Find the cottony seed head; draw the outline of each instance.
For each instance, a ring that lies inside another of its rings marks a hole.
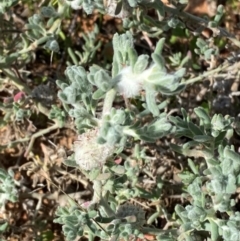
[[[97,143],[98,129],[94,129],[88,131],[84,133],[79,136],[77,141],[75,141],[74,145],[75,159],[76,163],[80,166],[80,168],[84,170],[89,171],[95,168],[101,168],[105,163],[109,156],[110,157],[114,152],[114,147],[111,146],[107,144],[102,144],[102,145]]]

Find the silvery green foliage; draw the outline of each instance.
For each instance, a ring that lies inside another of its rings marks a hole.
[[[21,108],[21,107],[18,103],[14,103],[13,106],[13,108],[15,116],[16,121],[21,121],[25,118],[29,118],[31,114],[31,110],[27,109],[25,109]]]
[[[167,22],[169,23],[167,23],[169,27],[174,28],[175,28],[179,25],[180,21],[178,18],[172,18]]]
[[[45,18],[49,18],[56,17],[58,15],[55,9],[51,6],[43,6],[40,11],[42,16]]]
[[[83,51],[72,50],[72,48],[68,48],[68,52],[74,65],[83,65],[88,63],[92,61],[94,58],[98,49],[101,47],[102,43],[98,38],[99,33],[99,29],[97,25],[94,25],[94,27],[93,31],[85,33],[82,33],[82,37],[84,41],[84,43],[81,47]],[[73,64],[71,63],[66,63],[70,66]]]
[[[179,52],[175,54],[173,54],[173,55],[168,57],[171,62],[171,65],[174,66],[179,66],[181,64],[182,54],[183,53]]]
[[[68,78],[68,82],[63,82],[59,80],[55,83],[59,86],[61,90],[59,91],[58,96],[64,105],[66,110],[75,120],[76,127],[80,130],[86,126],[96,124],[94,118],[96,106],[96,101],[92,97],[93,86],[89,82],[87,78],[87,73],[83,67],[77,66],[71,66],[66,69],[65,74]]]
[[[140,90],[145,90],[147,108],[151,111],[154,116],[158,116],[160,113],[156,101],[156,96],[159,92],[165,95],[173,95],[178,93],[184,89],[184,85],[181,85],[180,82],[185,73],[185,69],[183,68],[173,73],[168,73],[165,67],[165,62],[161,54],[164,42],[164,39],[160,39],[152,56],[153,62],[148,61],[149,56],[143,55],[138,56],[133,47],[133,36],[128,32],[125,34],[120,36],[116,34],[113,39],[114,53],[112,75],[116,77],[113,79],[117,82],[116,87],[120,93],[127,97],[134,97],[140,95]]]
[[[110,113],[105,115],[102,120],[102,124],[100,128],[98,142],[102,144],[106,143],[114,145],[115,144],[120,147],[124,147],[126,140],[127,136],[133,137],[138,140],[142,140],[148,142],[153,142],[162,137],[167,135],[171,132],[174,132],[174,129],[168,119],[165,113],[161,113],[158,118],[144,126],[138,121],[133,122],[133,116],[134,114],[127,111],[121,110],[117,110],[114,108],[112,108]]]
[[[169,122],[167,117],[165,113],[161,113],[156,119],[144,126],[138,126],[139,123],[137,122],[131,127],[130,128],[126,128],[124,129],[124,133],[128,133],[134,137],[138,139],[145,140],[143,141],[150,142],[154,142],[158,139],[169,134],[170,132],[174,132],[174,130],[175,130],[170,122]]]
[[[175,134],[178,137],[185,136],[193,140],[187,143],[181,148],[184,155],[188,155],[188,151],[191,148],[196,147],[200,144],[206,146],[203,149],[203,155],[211,159],[214,155],[213,151],[218,148],[219,145],[226,143],[225,137],[229,139],[232,135],[233,131],[231,126],[233,122],[234,118],[227,116],[224,117],[220,114],[215,114],[212,119],[210,117],[206,111],[202,107],[194,108],[194,111],[197,116],[199,120],[199,124],[194,124],[183,108],[182,111],[183,118],[170,116],[169,119],[177,127]]]
[[[135,150],[135,156],[125,161],[124,166],[118,165],[103,165],[102,170],[98,169],[92,170],[90,174],[85,175],[95,184],[93,186],[94,192],[92,200],[81,205],[82,208],[73,207],[58,208],[56,215],[60,217],[54,220],[63,225],[63,230],[65,235],[68,239],[72,239],[78,236],[87,236],[91,241],[94,237],[98,237],[104,240],[118,240],[122,238],[125,240],[129,240],[129,238],[143,238],[143,233],[149,233],[143,230],[146,221],[145,217],[145,213],[142,208],[131,204],[119,204],[135,198],[142,198],[149,199],[154,198],[158,199],[161,192],[161,185],[157,186],[152,192],[139,187],[139,176],[141,172],[141,168],[137,163],[135,158],[146,158],[145,154],[136,147]],[[96,203],[98,208],[98,212],[92,210],[96,208]],[[86,207],[85,211],[81,209]]]
[[[171,65],[174,66],[178,67],[182,67],[186,64],[187,64],[190,59],[191,59],[191,55],[190,50],[185,57],[183,57],[181,52],[179,52],[168,57],[171,62]]]
[[[112,108],[109,114],[107,114],[103,117],[98,139],[98,143],[104,144],[105,143],[112,145],[118,144],[123,142],[123,145],[125,140],[124,129],[127,125],[131,125],[132,121],[131,121],[129,113],[121,109],[119,110],[114,109],[116,108]]]
[[[43,17],[39,14],[34,14],[33,16],[28,19],[29,24],[26,24],[26,28],[29,30],[28,35],[28,37],[34,41],[36,39],[40,39],[46,33],[45,24],[44,26],[44,21]]]
[[[104,9],[104,5],[102,0],[66,0],[66,2],[71,8],[75,10],[83,8],[84,11],[88,14],[92,14],[93,10],[96,9],[103,13],[105,12]]]
[[[0,5],[0,14],[3,14],[11,7],[16,3],[17,3],[18,0],[1,0]]]
[[[165,240],[172,240],[178,231],[180,236],[190,240],[197,240],[201,238],[200,232],[208,234],[212,230],[210,239],[215,240],[223,235],[219,231],[223,221],[216,217],[216,212],[232,212],[233,201],[230,196],[235,192],[239,182],[239,168],[238,161],[240,157],[233,148],[227,145],[233,132],[232,128],[233,118],[216,114],[212,119],[203,108],[195,108],[195,113],[199,120],[199,124],[194,123],[183,109],[181,117],[169,117],[164,113],[160,113],[161,106],[157,101],[156,95],[160,93],[164,95],[172,95],[180,92],[184,87],[180,82],[186,71],[182,68],[175,72],[169,73],[166,68],[161,52],[164,44],[164,38],[159,41],[155,51],[152,55],[152,62],[149,61],[149,56],[145,55],[138,56],[134,48],[132,35],[128,32],[126,34],[114,36],[113,43],[114,55],[112,72],[111,74],[100,66],[94,65],[90,67],[88,72],[81,66],[69,66],[65,73],[68,78],[66,82],[57,81],[57,83],[61,90],[59,96],[67,112],[74,118],[77,128],[82,131],[86,131],[86,127],[91,128],[98,126],[99,130],[91,136],[86,132],[80,136],[80,145],[75,144],[75,161],[67,160],[70,165],[75,167],[79,165],[89,179],[94,182],[94,194],[89,206],[89,211],[98,203],[100,216],[93,217],[95,221],[106,226],[106,230],[96,229],[94,220],[89,220],[87,232],[105,239],[110,236],[114,239],[121,237],[127,239],[132,233],[136,237],[142,237],[143,228],[139,229],[133,226],[136,217],[127,217],[123,226],[121,221],[112,214],[116,212],[119,203],[134,198],[141,197],[147,199],[158,198],[161,191],[161,184],[156,188],[158,192],[149,192],[137,186],[138,176],[141,172],[141,168],[133,163],[128,159],[124,162],[124,166],[116,166],[110,158],[107,163],[107,159],[113,152],[102,155],[103,145],[114,146],[121,145],[123,149],[129,137],[150,142],[171,133],[176,137],[186,137],[190,140],[182,146],[172,145],[173,150],[187,156],[204,158],[205,162],[204,166],[199,167],[189,158],[189,165],[191,170],[180,175],[186,187],[186,195],[191,196],[191,202],[187,207],[176,206],[176,212],[181,220],[181,228],[172,232],[165,233]],[[97,117],[96,112],[97,103],[104,101],[104,109],[108,99],[108,95],[114,90],[128,98],[138,98],[143,90],[146,94],[143,105],[145,109],[139,113],[138,109],[130,110],[116,109],[112,107],[112,101],[107,111]],[[152,122],[143,125],[140,119],[151,112],[155,118]],[[65,231],[66,235],[84,235],[67,227]],[[97,164],[97,159],[100,159],[100,164]],[[83,164],[78,163],[81,158]],[[89,147],[89,142],[94,148]],[[90,165],[92,159],[94,165]],[[231,162],[231,167],[227,164]],[[100,153],[100,157],[96,155]]]
[[[198,38],[196,44],[198,48],[196,50],[195,48],[195,53],[200,54],[198,55],[202,55],[205,60],[210,60],[212,55],[218,56],[219,52],[218,48],[216,46],[212,47],[210,47],[210,44],[206,41],[201,38]]]
[[[224,223],[225,224],[220,227],[220,231],[222,234],[222,236],[225,241],[238,241],[240,238],[240,228],[239,230],[240,224],[240,213],[238,212],[235,213],[232,213],[229,218],[229,220]]]
[[[7,229],[8,227],[8,222],[1,222],[0,225],[0,234],[4,233]]]
[[[127,30],[132,27],[138,27],[139,30],[148,32],[154,36],[158,35],[164,31],[166,31],[172,28],[176,28],[177,26],[184,27],[184,25],[180,19],[174,16],[170,17],[169,15],[166,19],[164,19],[166,15],[164,5],[162,1],[154,1],[132,0],[123,0],[119,1],[115,0],[65,0],[66,4],[70,6],[72,9],[77,10],[82,8],[88,14],[92,14],[94,9],[98,10],[102,13],[106,13],[111,16],[124,19],[124,26]],[[158,16],[153,18],[146,14],[146,10],[153,8],[157,11]],[[181,9],[181,5],[175,3],[175,7]],[[215,19],[213,22],[216,23]],[[132,17],[131,19],[128,17]]]
[[[173,129],[170,123],[169,123],[165,114],[160,114],[159,107],[156,102],[155,95],[159,92],[166,94],[174,94],[180,91],[184,87],[178,83],[186,70],[181,69],[174,73],[168,74],[164,66],[164,62],[160,53],[163,46],[163,40],[160,41],[153,56],[155,62],[148,67],[149,63],[147,54],[138,56],[134,48],[132,35],[128,32],[122,35],[115,34],[113,41],[114,55],[113,62],[112,75],[107,71],[101,67],[94,65],[90,67],[88,73],[83,67],[77,66],[70,66],[66,69],[65,73],[68,78],[68,83],[56,81],[61,90],[58,94],[61,101],[66,105],[71,107],[66,108],[71,117],[75,118],[76,127],[80,130],[88,126],[100,124],[100,128],[98,142],[103,144],[106,143],[113,145],[117,143],[121,145],[126,141],[126,136],[130,136],[147,141],[155,141],[156,139],[166,135]],[[100,123],[95,117],[95,110],[98,102],[105,97],[106,93],[112,89],[113,87],[126,97],[139,96],[141,88],[145,90],[147,96],[146,100],[147,108],[155,115],[159,117],[147,126],[141,126],[141,123],[134,120],[134,114],[121,110],[112,109],[109,113],[105,113]]]
[[[41,45],[45,44],[45,47],[51,51],[56,52],[60,51],[59,50],[59,46],[56,37],[60,29],[60,18],[59,20],[60,15],[56,12],[54,8],[50,6],[46,7],[42,7],[40,14],[35,14],[31,17],[29,17],[28,22],[25,26],[28,31],[26,32],[26,36],[22,35],[24,36],[26,43],[29,38],[33,43],[34,41],[36,46]],[[27,49],[27,46],[24,48]]]
[[[65,207],[58,207],[56,214],[58,217],[53,221],[63,225],[62,229],[67,240],[73,240],[86,234],[89,238],[99,237],[105,241],[111,237],[113,241],[122,238],[127,241],[129,237],[136,238],[136,237],[143,238],[143,236],[140,230],[143,225],[145,221],[145,214],[141,207],[136,206],[131,204],[126,204],[118,206],[115,211],[110,208],[107,203],[100,205],[99,210],[106,208],[108,206],[110,214],[110,216],[105,213],[101,212],[97,212],[93,210],[85,210],[75,207],[77,206]],[[105,227],[104,229],[101,227]]]
[[[67,240],[74,240],[78,237],[80,237],[87,232],[93,232],[93,234],[98,235],[98,228],[94,222],[93,223],[92,219],[97,216],[97,212],[93,210],[88,212],[84,212],[80,210],[75,206],[70,206],[72,207],[58,207],[58,208],[55,214],[60,217],[54,220],[55,223],[59,223],[63,225],[62,228],[64,234]]]
[[[110,224],[106,230],[111,231],[111,236],[113,237],[122,238],[125,240],[129,240],[129,238],[142,238],[144,237],[141,231],[141,226],[142,228],[145,222],[145,213],[142,209],[141,207],[131,204],[126,203],[128,204],[121,205],[117,208],[115,216],[115,218]]]
[[[49,38],[51,39],[48,39],[45,45],[46,48],[53,52],[59,52],[59,45],[57,41],[53,38]]]
[[[93,98],[95,99],[99,99],[103,98],[107,91],[111,89],[112,87],[112,79],[110,75],[107,71],[100,67],[96,65],[94,65],[89,68],[88,79],[88,80],[92,85],[97,87],[97,89],[93,94]]]
[[[67,114],[64,110],[60,109],[58,106],[54,105],[52,105],[52,107],[50,111],[49,116],[50,119],[54,119],[58,121],[60,125],[60,126],[64,126],[65,121]]]
[[[211,28],[215,28],[219,25],[222,18],[224,14],[224,9],[223,5],[219,5],[217,8],[217,10],[213,21],[209,21],[208,26]]]
[[[18,199],[18,192],[15,185],[14,174],[14,173],[10,171],[8,174],[4,169],[0,169],[0,207],[4,206],[7,201],[16,202]]]
[[[232,237],[238,237],[239,233],[234,227],[238,225],[238,221],[230,221],[231,217],[229,217],[229,221],[221,219],[215,213],[233,213],[235,202],[232,196],[236,191],[240,183],[239,179],[240,173],[240,155],[236,153],[233,147],[227,145],[228,140],[232,135],[233,131],[232,127],[233,119],[228,116],[224,116],[215,114],[212,119],[203,108],[199,107],[194,110],[200,121],[199,124],[194,124],[184,110],[182,110],[183,118],[177,117],[170,117],[170,119],[176,126],[176,135],[189,137],[191,139],[182,146],[171,145],[174,150],[187,156],[200,157],[204,158],[205,164],[200,167],[195,164],[193,160],[187,160],[191,171],[186,171],[179,175],[186,186],[186,197],[191,197],[191,205],[186,206],[185,208],[179,205],[174,209],[181,219],[182,223],[181,228],[182,236],[188,237],[191,233],[197,236],[201,237],[200,231],[211,232],[211,240],[217,240],[220,236],[225,240],[236,240]],[[227,225],[231,223],[230,227]],[[226,235],[228,231],[229,235]]]
[[[137,6],[140,2],[141,1],[131,0],[122,0],[120,1],[112,0],[69,0],[65,2],[72,7],[71,8],[76,10],[79,9],[83,8],[84,11],[88,14],[92,14],[93,10],[96,9],[100,11],[102,13],[106,13],[112,16],[120,18],[126,18],[130,16],[133,10],[132,8]]]

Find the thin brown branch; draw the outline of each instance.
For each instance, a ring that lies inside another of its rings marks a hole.
[[[174,15],[178,17],[182,18],[183,22],[191,21],[192,22],[200,26],[202,26],[209,29],[213,31],[214,35],[219,36],[225,37],[229,39],[233,44],[240,48],[240,42],[234,35],[230,33],[225,29],[221,27],[212,28],[208,26],[209,22],[209,21],[200,17],[196,16],[193,15],[184,11],[178,10],[178,9],[166,6],[164,6],[165,11]]]
[[[60,128],[59,124],[57,121],[55,124],[45,129],[39,131],[31,136],[30,142],[26,151],[24,155],[26,158],[31,150],[36,138],[37,138],[52,131],[57,129]]]

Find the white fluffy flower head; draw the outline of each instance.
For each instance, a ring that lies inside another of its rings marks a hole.
[[[84,170],[88,171],[91,170],[95,168],[101,168],[105,163],[108,157],[112,155],[114,151],[114,147],[110,146],[106,144],[98,144],[97,141],[98,129],[94,129],[86,132],[82,134],[78,137],[78,139],[74,144],[75,160],[78,165]]]
[[[120,81],[117,84],[117,89],[124,97],[129,98],[139,95],[140,91],[142,90],[142,86],[144,79],[144,74],[137,74],[133,73],[132,68],[133,67],[124,67],[126,68],[122,69],[120,73],[121,77]]]

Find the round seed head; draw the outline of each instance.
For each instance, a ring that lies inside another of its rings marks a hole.
[[[114,151],[114,147],[107,144],[98,144],[97,141],[98,129],[94,129],[86,132],[79,136],[77,141],[74,144],[75,160],[78,165],[84,170],[89,171],[95,168],[101,168],[105,163],[108,158],[112,155]]]

